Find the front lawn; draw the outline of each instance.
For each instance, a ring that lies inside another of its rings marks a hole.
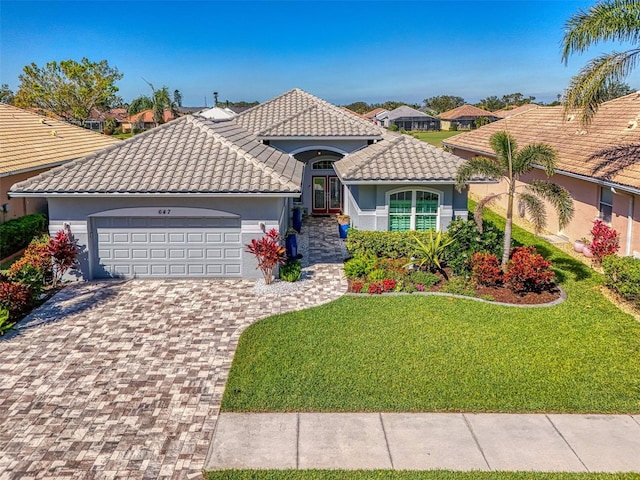
[[[409,133],[414,137],[437,147],[442,147],[442,141],[448,138],[458,134],[463,133],[458,131],[426,131],[422,132]]]
[[[317,308],[271,317],[249,327],[241,338],[224,395],[222,409],[228,411],[409,411],[638,413],[640,406],[640,324],[614,306],[600,293],[601,277],[578,261],[523,230],[514,226],[514,239],[523,244],[532,244],[553,263],[557,278],[568,293],[568,301],[555,307],[523,308],[492,305],[464,299],[418,295],[371,297],[346,297]],[[499,217],[490,215],[496,224],[502,223]]]

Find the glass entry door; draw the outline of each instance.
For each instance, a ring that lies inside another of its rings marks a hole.
[[[312,176],[312,214],[319,214],[340,213],[342,206],[342,186],[337,176],[327,175],[321,176]]]

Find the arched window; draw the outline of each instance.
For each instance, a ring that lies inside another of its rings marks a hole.
[[[439,194],[424,190],[414,189],[393,193],[389,195],[389,231],[398,231],[415,230],[424,231],[438,228],[438,215],[440,200]]]
[[[333,169],[333,165],[336,160],[321,160],[314,162],[312,165],[312,170],[329,170]]]

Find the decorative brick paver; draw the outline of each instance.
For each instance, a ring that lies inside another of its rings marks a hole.
[[[0,339],[0,479],[57,478],[100,478],[177,479],[200,478],[219,411],[222,394],[240,334],[248,325],[265,316],[306,308],[331,301],[346,292],[347,284],[341,268],[345,250],[333,218],[306,219],[303,228],[307,249],[304,260],[308,281],[305,288],[290,294],[256,296],[252,290],[254,280],[181,280],[88,282],[70,285],[22,322],[17,330]]]

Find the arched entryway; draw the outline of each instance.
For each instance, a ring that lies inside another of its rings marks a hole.
[[[345,153],[324,147],[319,147],[295,153],[293,157],[306,164],[303,185],[303,192],[300,202],[311,215],[323,215],[340,213],[343,208],[343,187],[333,167],[333,163],[343,158]]]

